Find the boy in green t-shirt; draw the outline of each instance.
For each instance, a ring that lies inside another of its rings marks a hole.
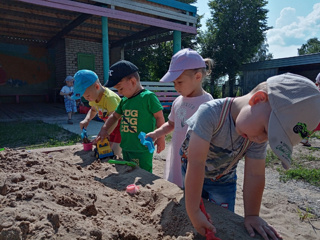
[[[143,132],[147,133],[152,131],[164,124],[165,122],[162,110],[162,106],[156,95],[152,92],[142,87],[140,81],[140,77],[138,73],[138,68],[132,63],[128,61],[122,60],[110,66],[109,79],[105,87],[113,87],[117,89],[119,94],[124,96],[120,102],[114,113],[110,116],[101,129],[96,140],[103,139],[109,136],[111,126],[121,118],[120,130],[121,136],[121,144],[123,159],[127,161],[134,161],[143,169],[152,173],[152,167],[153,153],[150,153],[146,147],[142,145],[138,137],[139,133]],[[164,136],[155,140],[155,145],[157,145],[157,152],[160,153],[165,147],[165,141]]]

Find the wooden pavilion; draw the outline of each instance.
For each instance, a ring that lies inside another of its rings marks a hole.
[[[301,75],[306,77],[315,82],[316,75],[320,72],[320,53],[315,54],[311,54],[299,56],[284,58],[275,59],[264,61],[246,64],[242,65],[243,78],[241,86],[243,90],[243,94],[250,92],[253,88],[261,82],[266,81],[269,77],[280,74],[286,73],[288,72]]]
[[[46,99],[62,86],[66,75],[73,75],[77,70],[85,68],[93,70],[97,73],[101,81],[105,82],[108,77],[109,65],[123,58],[125,49],[132,47],[133,42],[142,46],[164,41],[173,40],[174,44],[174,53],[181,48],[181,35],[196,35],[196,7],[173,0],[0,0],[0,103],[27,101],[39,101]]]

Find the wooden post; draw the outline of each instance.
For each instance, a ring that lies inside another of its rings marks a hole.
[[[181,51],[181,31],[175,31],[177,30],[173,31],[173,54],[177,53],[180,49]]]
[[[102,17],[102,43],[103,57],[103,61],[104,79],[104,84],[108,81],[109,75],[109,49],[108,30],[108,18],[106,17]]]

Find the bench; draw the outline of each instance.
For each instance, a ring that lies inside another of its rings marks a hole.
[[[141,84],[144,88],[149,90],[155,93],[162,105],[165,110],[171,110],[171,107],[173,102],[180,94],[175,91],[174,84],[171,82],[167,83],[155,82],[149,82],[151,81],[143,82],[142,80]]]
[[[162,105],[165,110],[171,110],[171,107],[173,102],[180,94],[176,92],[176,91],[172,82],[166,83],[157,82],[145,81],[141,81],[141,84],[144,88],[149,90],[155,93]],[[117,93],[117,90],[114,88],[109,88],[113,91]]]

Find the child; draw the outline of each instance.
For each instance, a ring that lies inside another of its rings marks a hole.
[[[266,82],[261,83],[249,93],[241,97],[213,100],[201,105],[198,110],[187,122],[189,127],[187,135],[181,149],[182,157],[182,174],[185,178],[185,192],[186,210],[193,225],[200,234],[205,235],[205,229],[216,231],[214,227],[200,210],[199,206],[201,197],[205,198],[230,210],[234,210],[236,190],[236,167],[239,159],[245,155],[244,185],[243,190],[245,227],[252,238],[255,234],[254,229],[265,239],[276,239],[281,237],[276,230],[265,222],[259,215],[265,180],[265,163],[267,143],[268,139],[271,148],[280,159],[285,169],[289,168],[291,163],[291,157],[293,145],[297,144],[319,123],[320,115],[320,93],[311,80],[298,75],[288,73],[269,78]]]
[[[77,112],[76,101],[70,98],[73,93],[73,84],[74,78],[71,76],[67,76],[65,80],[66,84],[67,85],[63,86],[60,92],[60,95],[65,97],[64,98],[65,108],[68,116],[68,120],[67,123],[69,124],[73,124],[72,117],[73,114]]]
[[[91,107],[86,116],[85,119],[80,122],[80,127],[81,129],[85,128],[86,129],[90,121],[98,114],[98,117],[104,121],[112,114],[118,105],[120,101],[120,97],[115,93],[107,88],[103,87],[100,82],[96,73],[90,70],[79,70],[74,76],[75,82],[73,99],[80,99],[82,95],[86,100],[88,100]],[[110,135],[110,144],[115,155],[121,157],[121,151],[120,144],[121,140],[120,129],[120,123],[115,122]]]
[[[150,153],[146,147],[142,145],[138,137],[138,136],[141,131],[147,133],[154,130],[156,127],[160,127],[164,122],[164,118],[161,104],[155,94],[148,90],[144,89],[141,85],[137,67],[129,61],[121,60],[110,67],[109,80],[106,85],[108,87],[113,87],[117,89],[119,94],[124,96],[115,111],[105,123],[98,135],[97,139],[103,139],[108,136],[110,127],[122,117],[121,122],[121,135],[122,139],[121,144],[123,159],[127,161],[134,161],[143,169],[152,173],[152,167],[153,153]],[[165,146],[164,136],[156,140],[155,145],[157,145],[157,152],[161,152]]]
[[[212,63],[211,59],[204,60],[196,51],[189,49],[182,49],[173,56],[170,65],[169,70],[159,82],[174,82],[174,85],[177,92],[181,94],[173,103],[172,106],[171,111],[168,117],[168,121],[159,128],[152,132],[147,134],[146,137],[150,137],[154,140],[173,131],[171,146],[168,153],[164,175],[164,179],[174,183],[182,188],[181,159],[179,152],[182,143],[185,137],[187,130],[186,120],[190,118],[196,111],[201,104],[213,99],[211,95],[203,90],[202,85],[202,81],[207,75],[206,64],[208,67],[208,73],[211,73]]]
[[[317,127],[312,131],[313,132],[301,141],[302,145],[307,147],[311,147],[311,144],[309,143],[309,139],[312,134],[317,131],[320,131],[320,122]],[[319,73],[316,78],[315,84],[318,88],[320,92],[320,73]]]
[[[320,73],[318,73],[318,74],[315,80],[316,80],[315,83],[316,85],[319,89],[320,92]]]

